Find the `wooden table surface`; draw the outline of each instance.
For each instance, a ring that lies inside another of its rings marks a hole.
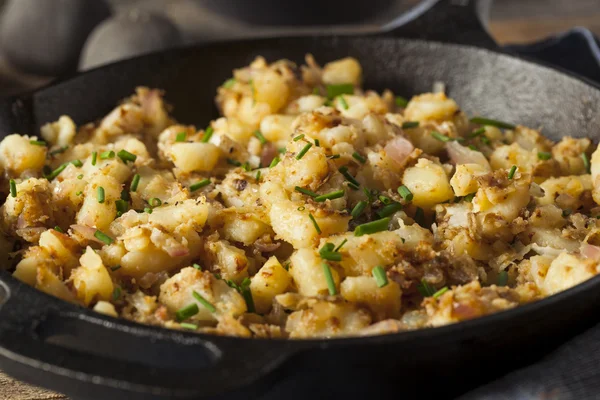
[[[489,29],[499,44],[516,43],[526,43],[539,40],[551,35],[564,31],[576,26],[583,26],[593,31],[596,35],[600,36],[600,2],[596,0],[496,0],[492,7],[490,14]],[[16,381],[0,372],[0,400],[15,400],[66,399],[66,396],[52,392]]]

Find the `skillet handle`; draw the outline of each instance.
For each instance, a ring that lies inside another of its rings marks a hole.
[[[490,5],[492,0],[425,0],[410,10],[384,26],[381,34],[391,36],[469,45],[495,50],[500,48],[490,35],[481,20],[481,16]]]
[[[261,385],[274,370],[293,354],[288,342],[256,340],[197,334],[141,325],[100,315],[44,294],[14,279],[6,272],[0,270],[0,368],[17,378],[70,395],[88,397],[91,389],[95,392],[94,398],[129,398],[202,399],[225,394],[234,398],[246,399],[255,397],[253,393],[265,389]]]

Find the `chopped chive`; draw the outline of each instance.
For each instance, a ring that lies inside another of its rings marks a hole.
[[[47,176],[48,181],[49,180],[53,180],[55,178],[67,167],[68,163],[64,163],[58,167]]]
[[[94,167],[96,165],[97,157],[97,152],[92,152],[92,158],[91,163]]]
[[[401,204],[397,202],[393,202],[393,203],[386,205],[376,213],[381,218],[388,217],[392,215],[401,210],[402,210],[402,204]]]
[[[373,202],[374,200],[374,195],[373,191],[370,190],[366,188],[363,188],[363,192],[364,192],[369,202]]]
[[[392,199],[389,198],[389,197],[382,195],[381,195],[377,198],[385,205],[390,204],[392,203]]]
[[[475,151],[479,151],[475,145],[470,144],[468,147],[472,150]]]
[[[507,271],[501,271],[498,275],[498,279],[497,286],[506,286],[508,282],[508,275]]]
[[[113,291],[112,297],[113,301],[114,301],[118,300],[121,296],[122,291],[120,287],[118,286],[116,286]]]
[[[42,171],[43,172],[43,176],[45,176],[49,175],[52,171],[52,170],[49,165],[44,165]]]
[[[101,186],[100,185],[97,189],[97,199],[99,203],[104,203],[105,201],[105,191],[103,187]]]
[[[330,85],[326,85],[326,88],[327,98],[331,100],[332,99],[343,94],[354,94],[354,86],[351,84],[334,84]]]
[[[379,266],[374,267],[372,271],[372,274],[376,281],[378,287],[384,287],[389,283],[387,277],[386,273],[382,266],[377,265]]]
[[[295,187],[295,191],[302,193],[311,197],[315,197],[319,196],[318,194],[307,189],[297,186]]]
[[[197,190],[210,184],[211,182],[211,180],[207,178],[206,178],[191,185],[190,185],[189,189],[192,193],[193,192]]]
[[[139,174],[135,174],[133,178],[130,186],[130,190],[131,192],[135,192],[137,190],[139,183],[140,179],[140,175]]]
[[[514,176],[517,170],[517,166],[515,165],[513,165],[509,171],[508,175],[508,179],[513,179]]]
[[[472,138],[474,138],[483,134],[485,131],[486,130],[485,127],[480,127],[472,132],[469,137]]]
[[[586,153],[582,153],[581,155],[586,173],[588,173],[588,175],[591,171],[591,168],[590,161]]]
[[[10,193],[13,198],[17,197],[17,192],[16,183],[14,179],[10,179],[9,183],[10,189]]]
[[[321,258],[331,261],[336,261],[338,262],[342,260],[342,255],[339,253],[333,251],[333,247],[335,246],[331,243],[327,243],[326,245],[322,247],[319,251]]]
[[[306,208],[303,206],[301,206],[296,209],[299,211],[304,211]]]
[[[285,147],[281,147],[283,148],[279,148],[278,151],[281,154],[285,154],[287,150],[286,149]]]
[[[109,236],[99,230],[96,230],[94,234],[94,237],[106,244],[109,245],[113,243],[113,239]]]
[[[413,195],[411,191],[404,185],[401,185],[397,190],[404,200],[408,201],[412,201],[414,196]]]
[[[481,142],[489,146],[490,144],[491,146],[491,142],[490,139],[486,136],[481,136],[480,141],[481,139]]]
[[[318,202],[323,202],[326,200],[332,200],[340,198],[344,196],[345,192],[344,189],[332,192],[315,197],[315,201]]]
[[[302,134],[295,136],[293,139],[293,141],[297,141],[301,140],[306,136],[303,134]]]
[[[359,201],[352,210],[351,213],[351,215],[353,219],[357,219],[363,212],[368,204],[367,202],[363,200],[364,201]]]
[[[75,194],[78,196],[82,195],[82,191],[77,191]]]
[[[466,202],[472,202],[472,201],[474,198],[476,194],[477,193],[471,193],[469,194],[464,196],[463,199]]]
[[[271,162],[269,166],[269,168],[273,168],[274,167],[280,162],[280,158],[279,157],[275,157]]]
[[[437,299],[438,298],[449,290],[450,289],[446,286],[436,291],[432,296],[432,297]]]
[[[349,181],[357,186],[360,186],[360,183],[348,172],[348,168],[346,166],[342,166],[344,167],[339,168],[339,172]]]
[[[30,140],[30,144],[38,146],[46,146],[46,142],[37,140]]]
[[[111,150],[110,151],[106,151],[101,153],[100,155],[100,159],[109,159],[114,157],[115,156],[115,152]]]
[[[210,126],[208,126],[205,130],[202,137],[201,142],[203,143],[207,143],[210,139],[212,136],[214,132],[214,129]]]
[[[538,152],[538,159],[543,160],[550,160],[552,157],[552,153],[548,152]]]
[[[121,191],[120,198],[123,200],[127,202],[131,200],[131,197],[129,193],[126,189],[124,189]]]
[[[321,234],[322,232],[316,220],[312,214],[310,213],[309,212],[309,217],[314,227],[318,234]]]
[[[360,163],[365,164],[367,160],[366,159],[366,158],[361,155],[357,152],[354,152],[352,155],[352,157],[360,162]]]
[[[199,309],[196,303],[193,303],[180,309],[176,311],[176,317],[177,321],[182,321],[187,319],[199,313]]]
[[[312,146],[314,144],[310,143],[307,143],[302,149],[296,156],[296,159],[299,160],[307,153]]]
[[[334,250],[334,252],[338,252],[348,240],[348,239],[345,238]]]
[[[452,139],[447,136],[443,135],[440,133],[436,131],[432,131],[431,134],[431,136],[440,141],[444,142],[448,142],[452,140]]]
[[[233,87],[236,82],[235,78],[231,78],[227,80],[222,84],[222,87],[229,89],[229,88]]]
[[[316,95],[320,95],[320,92],[318,87],[314,87],[312,93],[312,94]]]
[[[567,217],[572,214],[572,210],[570,209],[566,209],[562,211],[562,215],[563,217]]]
[[[339,101],[342,107],[347,110],[348,108],[349,110],[349,106],[347,102],[342,95],[338,96]]]
[[[162,205],[162,201],[158,198],[154,197],[155,198],[151,198],[148,203],[149,203],[150,206],[154,208],[154,207],[158,207]]]
[[[202,268],[198,263],[194,263],[193,262],[192,267],[198,270],[202,270]]]
[[[341,155],[339,154],[334,154],[330,156],[327,157],[330,159],[337,159],[341,157]]]
[[[267,143],[267,139],[264,136],[261,131],[257,130],[254,132],[254,136],[259,140],[262,145],[263,143],[263,145]]]
[[[68,146],[63,146],[59,148],[51,151],[49,154],[53,156],[54,155],[59,154],[65,152],[68,148]]]
[[[347,183],[349,187],[356,191],[357,191],[361,188],[359,186],[354,184],[355,183],[349,182]]]
[[[244,162],[241,166],[246,172],[250,172],[252,169],[249,163],[249,162],[245,161],[247,162]]]
[[[488,126],[494,126],[499,128],[510,129],[514,129],[516,125],[514,125],[504,122],[491,119],[478,117],[470,118],[470,122],[481,125]]]
[[[229,158],[227,158],[226,161],[228,164],[239,167],[240,165],[241,167],[242,163],[236,160]]]
[[[415,214],[415,222],[421,226],[423,226],[425,223],[425,218],[424,211],[421,207],[417,207]]]
[[[418,127],[420,123],[418,122],[420,121],[407,121],[403,123],[401,127],[403,129],[410,129]]]
[[[83,165],[82,161],[81,161],[77,159],[72,161],[71,160],[71,164],[75,165],[74,166],[79,168],[83,166]]]
[[[116,265],[116,266],[110,268],[113,272],[118,270],[122,267],[120,265]]]
[[[134,162],[135,162],[137,158],[137,156],[123,149],[117,153],[117,156],[125,163],[129,162],[127,161]]]
[[[372,234],[378,232],[387,230],[390,221],[390,217],[386,217],[378,220],[373,221],[357,226],[354,231],[354,236],[361,236],[367,234]]]
[[[260,182],[261,175],[261,171],[259,169],[256,173],[256,174],[255,178],[257,182]]]
[[[116,200],[115,203],[117,211],[117,217],[121,216],[123,214],[128,211],[128,206],[129,206],[128,202],[122,199],[118,199],[120,200]]]
[[[179,132],[176,136],[175,142],[184,142],[186,140],[187,134],[186,132]]]
[[[64,233],[64,231],[60,226],[56,225],[54,228],[54,230],[60,233]]]
[[[195,324],[182,322],[181,324],[180,322],[180,326],[183,328],[191,330],[196,330],[198,329],[198,325]]]
[[[328,288],[329,294],[333,296],[337,294],[337,290],[336,289],[335,284],[331,270],[328,264],[326,263],[322,263],[323,274],[324,273]]]
[[[417,285],[417,288],[420,293],[423,297],[429,297],[433,296],[436,292],[435,288],[428,283],[425,279],[421,279],[421,281],[419,285]]]
[[[199,302],[207,309],[212,313],[216,312],[216,308],[201,295],[196,291],[193,291],[193,295],[195,299]]]
[[[145,207],[143,210],[143,212],[150,214],[152,214],[153,210],[151,207]]]
[[[284,263],[283,268],[287,271],[289,271],[289,268],[291,264],[291,262],[289,262],[285,264]]]
[[[405,98],[401,96],[396,96],[395,99],[395,104],[399,107],[406,108],[406,105],[407,107],[409,101]]]
[[[319,139],[316,139],[315,138],[314,143],[316,147],[320,147],[320,143]]]

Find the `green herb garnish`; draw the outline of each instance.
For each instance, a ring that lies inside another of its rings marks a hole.
[[[581,155],[586,173],[591,173],[591,166],[590,161],[586,153],[582,153]]]
[[[235,78],[231,78],[227,80],[222,84],[222,87],[229,89],[229,88],[233,87],[236,82],[236,80]]]
[[[210,184],[211,182],[211,180],[207,178],[205,178],[191,185],[190,185],[189,189],[192,193],[193,192],[197,190]]]
[[[130,186],[130,190],[131,192],[135,192],[137,190],[139,183],[140,179],[140,175],[139,174],[135,174],[133,178]]]
[[[470,138],[474,138],[481,135],[486,131],[485,127],[481,127],[475,130],[470,134]]]
[[[404,185],[401,185],[397,190],[404,200],[409,201],[409,202],[413,200],[413,195],[411,191]]]
[[[46,146],[46,142],[37,140],[30,140],[30,144],[38,146]]]
[[[315,197],[319,196],[318,194],[314,192],[304,188],[297,186],[295,187],[295,191],[296,191],[314,198]]]
[[[149,203],[150,206],[154,208],[162,205],[162,201],[158,198],[154,197],[155,198],[151,198],[148,203]]]
[[[97,199],[99,203],[104,203],[105,201],[105,191],[103,187],[101,186],[100,185],[97,189]]]
[[[507,271],[501,271],[498,275],[497,287],[498,286],[506,286],[508,282],[508,275]]]
[[[348,168],[346,166],[342,166],[344,167],[339,168],[339,172],[350,182],[356,185],[356,186],[360,186],[360,183],[348,172]]]
[[[372,234],[378,232],[387,230],[390,221],[390,217],[386,217],[378,220],[373,221],[357,226],[354,231],[354,236],[361,236],[367,234]]]
[[[333,84],[331,85],[326,85],[326,88],[327,98],[331,100],[338,96],[340,96],[344,94],[354,94],[354,88],[353,84]]]
[[[307,143],[296,156],[296,159],[299,160],[303,158],[303,157],[309,150],[313,145],[312,143]]]
[[[446,286],[436,291],[432,296],[432,297],[437,299],[438,298],[450,289]]]
[[[334,252],[338,252],[343,246],[346,242],[347,244],[348,239],[344,239],[334,250]]]
[[[45,177],[50,181],[57,177],[63,170],[67,167],[68,163],[64,163],[58,167],[47,176]]]
[[[354,152],[352,155],[352,157],[358,161],[363,164],[365,164],[367,160],[366,159],[366,158],[361,155],[357,152]]]
[[[179,132],[176,136],[175,142],[185,142],[187,135],[187,133],[185,132]]]
[[[296,136],[293,138],[293,142],[294,140],[295,142],[303,139],[306,136],[303,134],[301,134]]]
[[[329,294],[333,296],[337,294],[337,290],[336,289],[335,284],[331,270],[328,264],[326,263],[322,263],[323,274],[324,273],[328,288]]]
[[[349,109],[349,106],[347,102],[344,98],[343,96],[338,96],[339,101],[343,109]]]
[[[269,166],[269,168],[273,168],[274,167],[280,162],[280,158],[279,157],[275,157],[271,162]]]
[[[429,297],[433,296],[436,292],[435,288],[428,283],[425,279],[421,279],[421,281],[419,285],[417,285],[417,288],[420,293],[423,297]]]
[[[96,230],[93,236],[102,242],[108,245],[112,244],[114,240],[109,236],[99,230]]]
[[[436,131],[432,131],[431,134],[431,136],[440,141],[444,142],[448,142],[452,140],[452,139],[447,136],[443,135],[440,133]]]
[[[77,159],[76,160],[72,160],[71,163],[72,164],[76,167],[79,168],[83,166],[83,165],[82,161],[81,161]]]
[[[382,266],[377,266],[372,269],[372,274],[376,281],[378,287],[384,287],[389,283],[387,277],[386,273]]]
[[[92,152],[92,158],[91,162],[92,166],[95,166],[97,161],[97,152]]]
[[[54,228],[54,230],[60,233],[64,233],[64,231],[60,226],[56,225]]]
[[[332,192],[315,197],[315,201],[318,202],[323,202],[326,200],[332,200],[340,198],[344,196],[345,191],[343,189],[336,191]]]
[[[261,131],[257,130],[254,132],[254,136],[259,140],[262,145],[263,143],[263,145],[267,143],[267,139],[264,136]]]
[[[499,128],[508,129],[514,129],[516,125],[514,125],[504,122],[491,119],[478,117],[470,118],[470,122],[481,125],[488,126],[494,126]]]
[[[543,160],[550,160],[552,157],[552,153],[548,152],[538,152],[538,159]]]
[[[107,159],[114,158],[115,154],[115,152],[111,150],[110,151],[106,151],[101,153],[100,155],[100,159]]]
[[[14,179],[10,179],[9,183],[10,189],[10,193],[13,198],[17,197],[17,192],[16,183]]]
[[[51,151],[49,154],[53,156],[57,154],[59,154],[65,152],[68,148],[68,146],[63,146],[59,148]]]
[[[198,325],[190,323],[183,322],[179,325],[183,328],[191,330],[196,330],[198,329]]]
[[[199,313],[199,309],[196,303],[193,303],[180,309],[175,312],[177,321],[182,321],[187,319]]]
[[[196,291],[194,290],[192,293],[195,299],[199,302],[207,309],[212,313],[216,312],[216,308],[201,295]]]
[[[368,204],[367,202],[363,200],[364,201],[359,201],[352,210],[351,213],[351,215],[353,219],[357,219],[364,211]]]
[[[388,217],[392,215],[401,210],[402,210],[402,204],[398,203],[399,202],[394,202],[387,205],[386,205],[378,211],[377,210],[377,215],[381,218]]]
[[[203,143],[207,143],[210,139],[212,136],[214,132],[214,129],[210,126],[208,126],[205,130],[202,137],[201,142]]]
[[[401,96],[396,96],[395,99],[395,104],[399,107],[406,108],[406,105],[407,107],[409,101],[405,98]]]
[[[335,245],[332,243],[326,243],[319,251],[321,258],[331,261],[338,261],[338,262],[342,260],[342,255],[334,250]]]
[[[403,122],[403,123],[401,126],[402,129],[410,129],[418,127],[420,123],[418,122],[420,121],[405,121],[407,122]]]
[[[117,155],[124,163],[131,162],[135,162],[137,158],[137,156],[123,149],[118,152]]]
[[[508,179],[513,179],[514,176],[517,170],[517,166],[515,165],[513,165],[509,171],[508,175]]]
[[[321,234],[322,232],[316,220],[312,214],[310,213],[309,212],[309,217],[315,229],[318,234]]]

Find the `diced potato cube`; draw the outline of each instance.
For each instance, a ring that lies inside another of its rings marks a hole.
[[[33,170],[37,171],[42,169],[46,160],[47,146],[40,146],[30,143],[29,137],[13,134],[5,137],[0,143],[0,164],[14,175],[18,176],[27,170]]]
[[[256,275],[252,277],[250,286],[255,306],[257,312],[262,314],[266,313],[271,309],[273,300],[276,295],[284,293],[289,286],[292,279],[288,271],[283,268],[275,256],[273,256],[263,265]]]
[[[211,143],[192,142],[194,143],[176,143],[171,146],[169,154],[176,167],[184,172],[201,171],[210,171],[214,168],[218,161],[221,153],[220,148]]]
[[[479,186],[475,177],[483,175],[489,172],[485,167],[478,164],[462,164],[456,166],[456,171],[450,181],[453,191],[456,196],[465,196],[469,194],[474,193],[478,190]]]
[[[404,117],[409,121],[440,120],[444,120],[452,118],[459,109],[458,105],[454,100],[449,98],[443,93],[426,93],[412,98],[405,110]]]
[[[553,261],[548,269],[544,282],[541,288],[544,293],[548,295],[556,293],[565,290],[589,279],[597,274],[597,266],[595,262],[589,259],[581,259],[573,255],[563,252]]]
[[[328,63],[324,66],[322,78],[325,84],[352,84],[355,86],[360,86],[362,79],[362,68],[359,62],[355,59],[351,57],[347,57],[345,58]]]
[[[87,247],[86,252],[81,256],[80,260],[81,266],[74,269],[70,278],[77,292],[77,295],[86,306],[91,304],[93,300],[103,300],[108,301],[112,296],[114,288],[110,275],[103,263],[101,258],[91,247]]]
[[[291,263],[289,271],[298,289],[299,293],[305,296],[312,296],[325,295],[329,294],[327,282],[322,265],[323,261],[313,249],[300,249],[293,254],[290,258]],[[336,287],[339,287],[340,278],[338,273],[334,268],[330,268],[334,282]]]
[[[420,158],[415,166],[405,169],[402,182],[413,194],[412,204],[427,209],[431,208],[437,204],[447,201],[454,198],[454,193],[442,166],[427,159]]]
[[[396,282],[389,280],[387,285],[379,288],[376,281],[373,277],[361,276],[359,277],[347,277],[341,284],[341,295],[348,301],[362,305],[367,305],[370,310],[376,315],[378,320],[389,318],[398,318],[400,314],[402,291]]]
[[[291,338],[324,337],[346,336],[355,334],[357,331],[366,327],[371,323],[371,318],[367,311],[349,303],[335,303],[319,301],[309,309],[294,312],[288,317],[285,329],[289,332]]]

